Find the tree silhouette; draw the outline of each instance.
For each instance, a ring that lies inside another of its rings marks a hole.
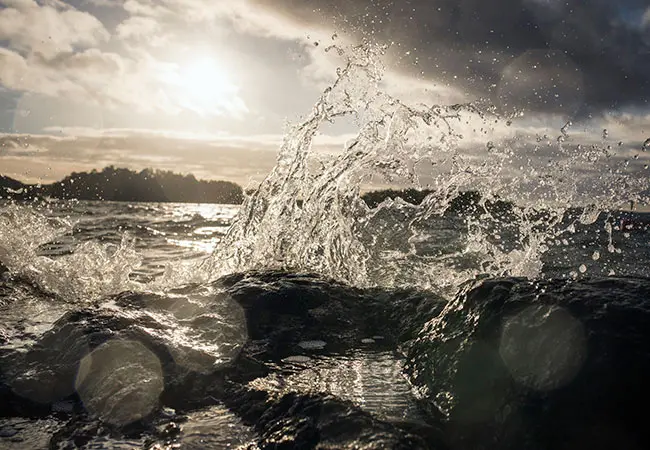
[[[0,177],[0,196],[18,198],[45,196],[61,199],[96,200],[140,202],[184,202],[238,204],[243,201],[243,189],[233,182],[197,180],[194,175],[184,175],[166,171],[147,169],[137,172],[128,169],[109,166],[100,171],[94,170],[90,172],[72,173],[60,181],[44,186],[26,185],[7,177]],[[14,192],[23,189],[22,193]]]

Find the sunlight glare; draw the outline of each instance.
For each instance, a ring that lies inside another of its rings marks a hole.
[[[236,115],[247,111],[245,104],[238,95],[239,89],[230,79],[226,70],[217,60],[211,57],[200,57],[179,66],[173,83],[177,89],[180,104],[185,108],[203,115],[211,114],[220,115],[226,113]]]

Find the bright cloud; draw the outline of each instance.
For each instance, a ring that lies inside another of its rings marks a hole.
[[[0,39],[9,42],[9,48],[25,54],[38,54],[45,58],[51,58],[61,53],[71,52],[79,48],[86,48],[98,45],[108,40],[111,36],[99,20],[90,14],[76,10],[60,2],[48,2],[44,4],[39,4],[33,0],[1,0],[0,5],[6,6],[0,12]]]

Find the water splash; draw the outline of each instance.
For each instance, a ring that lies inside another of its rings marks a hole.
[[[125,233],[119,245],[101,244],[94,241],[79,243],[72,253],[55,259],[39,254],[39,247],[72,232],[74,224],[64,219],[47,217],[30,207],[9,205],[0,210],[0,262],[12,272],[31,281],[46,291],[54,293],[67,300],[74,302],[89,302],[110,294],[141,286],[130,280],[129,275],[140,265],[142,258],[135,250],[135,240]]]
[[[569,133],[571,122],[565,124],[558,139],[543,138],[531,147],[525,136],[506,136],[496,145],[494,139],[488,140],[487,155],[477,155],[476,148],[486,148],[484,142],[513,124],[511,118],[502,118],[485,104],[409,106],[383,92],[381,57],[384,49],[365,46],[337,51],[348,59],[334,84],[325,91],[308,118],[289,132],[281,148],[276,167],[243,206],[241,213],[216,252],[198,268],[190,270],[194,277],[214,278],[233,271],[267,267],[278,267],[313,271],[357,285],[410,286],[452,290],[463,282],[480,274],[537,277],[542,269],[541,257],[548,249],[548,242],[567,232],[566,219],[571,207],[587,206],[579,222],[588,224],[596,220],[601,212],[633,197],[640,200],[649,183],[629,173],[621,162],[613,160],[596,179],[582,176],[586,164],[602,164],[612,156],[606,149],[593,145],[586,152]],[[322,125],[350,115],[358,127],[358,134],[348,142],[336,157],[314,168],[315,151],[311,143]],[[419,206],[390,200],[370,209],[358,198],[362,184],[370,180],[421,188],[426,187],[432,191]],[[479,208],[471,213],[461,211],[453,239],[442,241],[443,251],[424,251],[420,243],[442,238],[435,236],[436,222],[450,221],[449,206],[464,188],[480,191]],[[501,197],[516,197],[520,203],[503,213],[487,207]],[[541,159],[549,159],[548,165],[538,164]]]
[[[378,263],[384,264],[383,258],[377,259],[372,243],[363,240],[363,235],[371,234],[373,212],[359,199],[360,185],[375,175],[386,181],[419,184],[418,164],[444,154],[451,166],[445,177],[437,180],[436,193],[429,196],[420,209],[415,222],[442,214],[461,186],[477,175],[487,176],[491,170],[487,165],[468,172],[455,149],[461,136],[452,122],[460,122],[468,115],[482,116],[474,105],[426,106],[410,107],[381,91],[383,68],[379,62],[383,49],[355,47],[347,56],[347,65],[338,72],[338,79],[322,96],[307,119],[288,134],[281,148],[276,167],[244,205],[239,217],[213,256],[205,262],[200,271],[213,277],[237,270],[272,266],[315,271],[359,286],[375,284],[380,280],[370,275]],[[359,127],[358,135],[346,144],[339,155],[315,170],[309,163],[314,154],[312,140],[323,124],[345,116],[352,116]],[[379,209],[391,208],[391,204],[382,204]]]
[[[485,275],[538,277],[542,271],[542,256],[548,251],[550,242],[561,240],[564,233],[573,233],[576,224],[591,224],[598,220],[601,213],[631,200],[641,204],[648,200],[649,180],[634,171],[622,148],[616,152],[601,138],[592,143],[566,119],[555,139],[549,128],[538,134],[518,110],[507,117],[500,116],[492,106],[483,102],[455,105],[408,105],[384,92],[382,57],[386,49],[366,45],[347,49],[329,47],[346,61],[332,86],[326,89],[306,119],[287,132],[274,169],[245,201],[236,220],[210,257],[197,263],[168,264],[163,276],[140,289],[161,290],[187,283],[209,281],[226,274],[252,269],[275,268],[311,271],[359,286],[414,286],[451,293],[466,280]],[[128,274],[140,263],[130,238],[111,248],[92,243],[80,245],[74,253],[56,261],[38,258],[35,248],[67,228],[57,224],[53,231],[33,217],[34,229],[23,243],[17,236],[0,245],[0,256],[7,266],[36,280],[48,289],[78,298],[93,298],[133,286]],[[371,209],[359,198],[362,189],[368,182],[429,189],[429,195],[417,206],[392,198]],[[312,142],[325,125],[343,119],[354,122],[358,133],[334,156],[324,159]],[[454,200],[467,189],[477,191],[480,199],[465,210],[452,208]]]

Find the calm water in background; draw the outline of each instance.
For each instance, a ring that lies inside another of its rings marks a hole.
[[[225,233],[239,209],[239,206],[229,205],[203,204],[88,202],[73,201],[40,205],[36,209],[42,214],[66,219],[75,223],[73,232],[42,248],[42,255],[54,257],[72,252],[76,244],[86,241],[95,241],[112,244],[119,244],[125,232],[136,238],[136,249],[143,257],[143,265],[131,275],[137,281],[145,282],[162,274],[165,266],[179,260],[188,261],[204,257],[212,252],[220,239]]]

